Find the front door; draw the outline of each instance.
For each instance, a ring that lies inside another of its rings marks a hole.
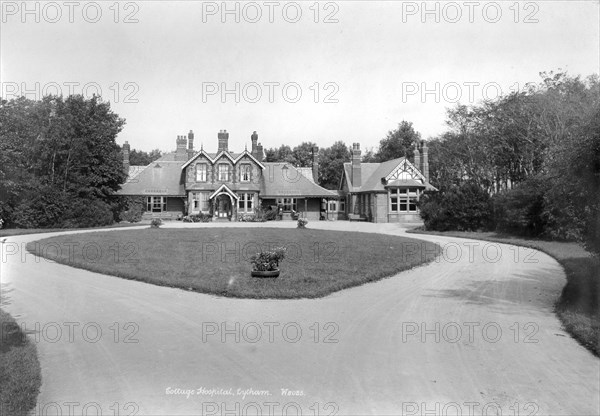
[[[217,202],[216,206],[217,210],[217,217],[220,218],[226,218],[228,217],[231,210],[231,201],[229,196],[225,195],[222,194],[217,197]]]

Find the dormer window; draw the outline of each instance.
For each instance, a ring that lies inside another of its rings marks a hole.
[[[218,165],[218,179],[219,181],[228,182],[229,178],[230,166],[227,164],[222,163]]]
[[[249,164],[242,164],[240,168],[240,181],[243,182],[250,182],[251,172],[251,165]]]
[[[207,180],[207,165],[203,163],[204,164],[197,164],[196,167],[196,181],[199,182],[206,182]]]

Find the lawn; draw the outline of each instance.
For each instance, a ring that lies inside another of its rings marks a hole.
[[[411,230],[410,233],[430,234],[483,240],[529,247],[539,250],[555,258],[564,267],[567,278],[567,282],[556,304],[555,310],[565,329],[579,342],[594,354],[600,357],[600,309],[598,304],[600,296],[600,259],[593,256],[576,243],[572,242],[564,242],[535,239],[528,239],[492,232],[442,232],[415,230]]]
[[[27,249],[35,254],[75,267],[154,284],[223,296],[245,298],[316,298],[347,288],[388,277],[434,259],[440,249],[437,245],[407,238],[377,234],[305,229],[243,228],[149,229],[122,230],[58,236],[27,244]],[[262,248],[287,246],[287,258],[280,264],[281,276],[275,279],[252,278],[249,257]]]
[[[30,341],[12,317],[7,313],[0,309],[0,392],[0,415],[25,415],[34,408],[41,383],[41,371],[34,344]]]

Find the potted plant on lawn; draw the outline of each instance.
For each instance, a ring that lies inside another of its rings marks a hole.
[[[280,273],[279,264],[285,257],[286,249],[285,247],[277,247],[270,251],[262,251],[252,256],[250,260],[253,267],[251,274],[252,277],[273,278],[278,277]]]

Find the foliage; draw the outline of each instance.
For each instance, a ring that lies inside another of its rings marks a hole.
[[[205,223],[210,222],[212,221],[212,217],[210,214],[198,213],[199,214],[195,214],[183,217],[183,222],[195,222],[193,223],[201,222]]]
[[[469,182],[474,183],[491,194],[496,194],[494,216],[500,230],[509,230],[578,241],[593,253],[600,253],[600,136],[600,82],[597,74],[584,79],[569,76],[563,72],[541,73],[542,81],[523,90],[474,106],[459,105],[447,113],[449,131],[429,141],[430,182],[442,191]]]
[[[420,134],[414,130],[412,123],[404,120],[399,124],[397,129],[389,131],[386,137],[380,141],[378,149],[374,156],[375,162],[382,162],[402,157],[412,158],[414,155],[414,149],[415,145],[420,139]]]
[[[544,212],[544,196],[548,189],[546,181],[539,177],[535,177],[525,181],[514,188],[495,195],[492,199],[493,203],[494,221],[497,231],[504,232],[508,232],[513,234],[533,237],[542,235],[546,228],[546,222]]]
[[[163,225],[162,219],[158,218],[153,218],[150,224],[151,228],[157,228],[157,229],[162,225]]]
[[[343,171],[343,164],[351,161],[351,153],[349,148],[343,141],[336,141],[331,147],[319,149],[319,178],[314,178],[321,186],[327,189],[338,189]]]
[[[88,100],[78,95],[66,97],[47,96],[38,101],[21,98],[0,101],[0,196],[0,213],[10,226],[60,227],[68,221],[69,225],[81,226],[85,224],[106,222],[106,209],[111,212],[114,205],[113,196],[125,179],[119,147],[114,140],[125,122],[112,112],[109,104],[95,96]],[[82,208],[87,202],[93,209],[89,212]]]
[[[145,207],[145,198],[143,197],[124,196],[118,198],[118,207],[117,214],[115,219],[119,221],[125,221],[131,223],[135,223],[141,221]]]
[[[146,152],[141,150],[134,149],[130,151],[129,160],[131,166],[146,166],[158,159],[162,156],[162,152],[158,149],[155,149],[150,152]]]
[[[459,186],[453,186],[439,192],[425,191],[419,202],[420,214],[424,222],[426,229],[431,230],[444,231],[455,230],[459,231],[484,230],[489,228],[491,224],[492,210],[490,195],[474,183],[466,183]]]
[[[298,218],[297,223],[297,228],[302,228],[302,229],[306,228],[307,223],[308,225],[308,220],[304,218]]]
[[[254,271],[271,271],[278,270],[279,264],[285,257],[286,251],[286,247],[277,247],[272,250],[268,251],[262,251],[252,256],[250,260]]]
[[[261,220],[261,222],[264,221],[271,221],[276,220],[277,216],[277,210],[273,209],[267,209],[263,208],[259,210],[258,210],[256,214]]]
[[[238,217],[238,221],[243,222],[265,222],[266,220],[265,218],[258,213],[252,213],[250,214],[246,213],[244,214],[239,214]]]

